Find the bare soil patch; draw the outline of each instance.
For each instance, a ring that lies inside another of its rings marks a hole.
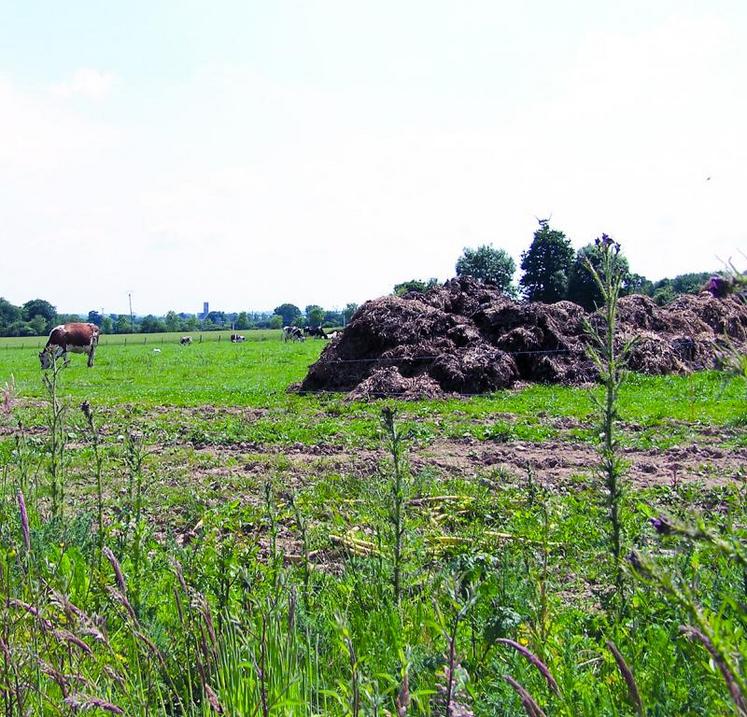
[[[410,465],[414,471],[430,469],[445,477],[479,478],[492,475],[494,480],[524,481],[529,469],[533,470],[537,479],[551,486],[559,486],[593,477],[594,466],[598,458],[592,445],[560,441],[537,443],[511,442],[499,444],[468,439],[440,440],[423,447],[413,447],[409,452]],[[623,449],[623,456],[629,464],[627,478],[637,487],[671,484],[678,481],[702,481],[705,486],[723,485],[738,479],[747,480],[747,448],[721,448],[697,443],[665,449]],[[288,447],[266,446],[266,456],[282,454],[284,458],[283,474],[289,486],[299,487],[316,479],[321,474],[344,473],[371,479],[386,456],[382,450],[351,450],[336,446],[312,447],[300,445]],[[257,458],[257,452],[243,460],[234,449],[206,449],[220,458],[238,457],[238,465],[228,469],[210,468],[211,475],[227,474],[263,476],[277,471],[265,460]]]

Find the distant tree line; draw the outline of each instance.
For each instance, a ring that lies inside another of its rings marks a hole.
[[[599,251],[592,242],[575,251],[566,235],[543,220],[535,232],[530,247],[522,253],[520,267],[523,272],[518,283],[514,283],[516,268],[513,258],[503,249],[485,245],[474,248],[465,248],[455,267],[458,276],[468,275],[494,284],[509,296],[548,303],[564,300],[572,301],[590,310],[601,303],[599,291],[587,267],[587,260],[597,268],[600,262]],[[192,314],[170,311],[164,316],[149,315],[132,317],[128,314],[102,314],[91,310],[87,316],[72,314],[59,314],[52,304],[42,299],[33,299],[18,307],[0,296],[0,336],[37,336],[47,334],[55,324],[74,321],[89,321],[101,327],[103,333],[134,333],[191,332],[234,329],[239,331],[287,326],[337,327],[346,325],[358,307],[352,302],[340,310],[330,310],[314,304],[301,308],[291,303],[283,303],[270,312],[234,312],[212,311],[202,318]],[[654,282],[631,271],[626,257],[619,253],[617,260],[624,276],[623,294],[640,293],[650,296],[658,305],[665,305],[681,294],[698,293],[713,272],[688,273]],[[396,284],[392,292],[400,296],[410,292],[424,292],[440,283],[435,277],[423,280],[414,279]]]
[[[517,266],[510,254],[503,249],[485,245],[474,248],[465,248],[455,267],[458,276],[468,275],[494,284],[508,296],[533,301],[552,303],[567,299],[591,310],[601,304],[601,296],[587,265],[587,261],[596,268],[600,267],[601,257],[598,249],[592,242],[575,251],[565,233],[550,227],[549,222],[542,220],[529,247],[522,255],[520,267],[523,272],[517,286],[513,281]],[[717,272],[688,273],[654,282],[630,270],[628,259],[620,253],[616,260],[623,274],[623,294],[639,293],[649,296],[659,305],[665,305],[681,294],[698,293],[710,276]],[[394,285],[394,295],[403,295],[411,291],[424,292],[438,284],[437,279],[411,280]]]
[[[346,325],[357,308],[356,304],[348,304],[343,310],[327,310],[318,305],[309,305],[303,310],[292,304],[283,304],[271,312],[254,312],[248,311],[234,312],[212,311],[203,318],[193,314],[170,311],[161,317],[152,314],[132,317],[128,314],[111,314],[103,315],[97,311],[90,311],[85,315],[58,313],[55,306],[43,299],[33,299],[20,306],[16,306],[0,297],[0,336],[44,336],[56,325],[61,323],[85,321],[97,324],[105,334],[213,331],[222,330],[245,330],[269,328],[279,328],[285,325],[334,327]]]

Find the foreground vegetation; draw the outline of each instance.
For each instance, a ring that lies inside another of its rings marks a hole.
[[[632,561],[623,561],[622,602],[617,600],[603,484],[593,464],[561,481],[551,481],[531,462],[531,445],[597,445],[599,390],[536,386],[493,396],[410,403],[351,404],[336,396],[299,396],[285,391],[317,356],[322,343],[249,342],[239,345],[215,342],[187,347],[165,344],[157,355],[144,346],[103,346],[91,371],[74,355],[71,367],[42,380],[34,350],[9,349],[1,354],[0,387],[7,381],[0,424],[0,610],[0,700],[5,714],[248,715],[374,714],[519,715],[730,714],[742,709],[746,575],[742,537],[745,518],[744,488],[739,476],[691,483],[666,474],[621,494],[619,529]],[[708,372],[690,377],[632,377],[619,389],[620,444],[639,449],[718,442],[725,452],[744,446],[745,380]],[[527,469],[512,473],[488,461],[470,476],[425,459],[430,448],[477,450],[482,444],[527,450]]]

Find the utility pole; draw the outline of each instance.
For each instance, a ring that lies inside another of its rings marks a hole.
[[[131,333],[135,334],[134,329],[134,319],[132,307],[132,303],[131,292],[128,292],[129,305],[131,324]]]

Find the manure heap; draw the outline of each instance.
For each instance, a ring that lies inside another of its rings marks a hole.
[[[331,341],[302,382],[293,388],[302,391],[347,391],[355,399],[392,395],[404,398],[436,397],[451,393],[470,394],[490,392],[524,382],[579,384],[595,381],[599,377],[585,350],[590,339],[585,329],[586,319],[602,331],[600,314],[589,313],[575,303],[564,301],[553,304],[515,302],[496,288],[462,276],[424,293],[411,292],[402,297],[387,296],[362,304],[341,336]],[[635,294],[619,300],[617,340],[620,346],[629,339],[636,338],[629,361],[630,370],[655,375],[715,368],[725,348],[747,349],[747,307],[736,298],[717,299],[707,293],[680,296],[665,307],[658,307],[650,298]]]

